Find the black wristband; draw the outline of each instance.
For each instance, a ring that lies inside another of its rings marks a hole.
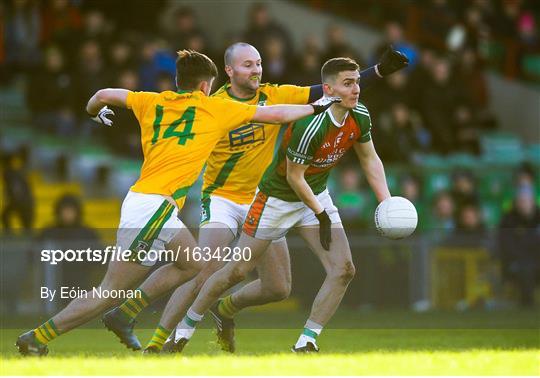
[[[318,219],[320,223],[323,223],[325,221],[329,221],[329,217],[325,209],[320,213],[319,214],[315,214],[316,218]]]

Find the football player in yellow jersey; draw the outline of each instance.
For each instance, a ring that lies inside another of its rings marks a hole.
[[[20,353],[24,355],[44,355],[48,353],[47,344],[61,334],[87,322],[106,309],[118,302],[116,294],[100,296],[96,293],[131,289],[141,281],[155,263],[158,256],[147,252],[167,249],[178,250],[179,246],[193,248],[197,245],[194,238],[178,217],[188,191],[199,175],[205,162],[216,144],[226,133],[249,121],[268,122],[278,124],[295,120],[324,110],[330,105],[288,105],[265,107],[249,105],[216,97],[208,97],[217,72],[215,64],[205,55],[192,51],[184,50],[179,52],[176,64],[178,92],[166,91],[161,93],[133,92],[123,89],[106,89],[98,91],[88,102],[87,111],[96,121],[109,125],[112,121],[106,117],[113,114],[106,105],[128,108],[133,111],[140,125],[144,159],[139,180],[131,187],[122,205],[120,222],[117,238],[117,246],[123,253],[110,261],[106,275],[97,290],[75,299],[64,309],[42,325],[19,336],[16,343]],[[135,311],[145,307],[156,292],[161,293],[177,286],[195,275],[201,266],[199,262],[188,259],[188,255],[180,252],[171,263],[153,272],[152,284],[131,291],[127,296],[131,298],[115,310],[124,318],[112,317],[104,319],[106,326],[117,334],[130,349],[141,349],[138,341],[123,337],[132,326]]]
[[[199,246],[214,251],[229,245],[237,235],[252,202],[259,181],[265,169],[271,162],[279,130],[271,125],[260,123],[247,123],[230,132],[218,142],[207,162],[204,178],[202,198],[201,227],[199,234]],[[231,82],[218,90],[213,96],[230,99],[249,104],[270,105],[278,103],[304,104],[322,96],[322,85],[307,87],[284,85],[260,84],[262,67],[260,55],[254,47],[245,43],[235,43],[225,51],[225,67]],[[232,318],[235,312],[245,307],[281,300],[289,296],[291,285],[290,260],[285,238],[281,238],[270,245],[269,250],[258,265],[259,278],[224,300],[212,310],[218,330],[218,340],[225,351],[234,351],[233,323]],[[158,326],[145,351],[157,353],[163,345],[163,341],[182,317],[187,308],[208,276],[221,266],[219,258],[210,260],[196,277],[178,288],[169,301]],[[407,58],[398,52],[389,49],[383,56],[379,64],[361,72],[363,85],[367,87],[372,80],[407,66]],[[145,283],[149,284],[154,277],[152,275]],[[179,345],[173,345],[174,349],[179,350]]]

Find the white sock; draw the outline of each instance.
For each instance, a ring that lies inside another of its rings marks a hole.
[[[203,317],[204,316],[196,313],[190,308],[187,312],[185,317],[182,320],[177,326],[175,332],[175,342],[182,338],[190,339],[195,332],[195,328],[197,323],[202,320]]]
[[[306,346],[308,342],[313,343],[316,347],[316,338],[322,331],[323,326],[320,325],[310,320],[308,320],[305,325],[302,333],[299,337],[297,343],[295,344],[295,348],[298,348]]]

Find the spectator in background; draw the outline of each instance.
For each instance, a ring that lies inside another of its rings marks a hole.
[[[536,82],[540,82],[540,37],[538,32],[537,21],[533,12],[528,10],[522,13],[518,21],[518,29],[520,44],[519,59],[520,72],[523,77]],[[537,11],[537,17],[540,16]]]
[[[66,70],[64,54],[57,47],[51,47],[45,51],[43,66],[35,70],[30,74],[29,79],[26,83],[26,101],[32,113],[32,122],[37,130],[48,132],[58,135],[73,135],[76,131],[76,122],[73,110],[74,105],[73,96],[67,94],[73,94],[73,82],[72,75]]]
[[[83,224],[83,218],[82,205],[79,197],[71,194],[66,194],[57,200],[54,206],[55,219],[53,224],[43,230],[38,237],[39,244],[50,249],[85,249],[89,248],[93,250],[101,247],[99,238],[96,232]],[[91,270],[98,268],[103,269],[102,265],[86,261],[76,261],[70,262],[64,261],[59,264],[60,274],[58,286],[77,287],[84,289],[88,289],[91,285]],[[65,301],[69,302],[69,298]]]
[[[453,9],[447,0],[433,0],[427,5],[426,13],[423,19],[424,30],[433,38],[443,39],[447,33],[449,28],[456,20],[456,15]]]
[[[401,178],[399,191],[400,195],[412,202],[415,207],[417,211],[419,222],[419,227],[423,229],[423,224],[425,221],[424,213],[425,214],[424,204],[422,199],[421,188],[421,181],[416,175],[412,174],[407,174]]]
[[[526,11],[521,14],[518,21],[518,29],[520,41],[528,48],[538,48],[539,38],[534,13],[530,11]]]
[[[295,72],[292,76],[292,81],[295,85],[306,86],[312,85],[315,83],[320,82],[321,78],[320,69],[321,68],[320,61],[320,57],[317,53],[310,51],[300,55],[298,62],[293,66],[296,68]]]
[[[378,119],[383,113],[390,114],[394,105],[397,103],[406,104],[408,105],[412,98],[409,91],[408,76],[403,73],[403,69],[383,79],[382,83],[372,88],[368,88],[369,96],[365,96],[365,101],[373,118]]]
[[[432,79],[426,84],[422,98],[420,101],[420,107],[424,122],[432,137],[432,147],[436,152],[446,154],[452,152],[455,147],[455,134],[453,129],[456,112],[462,98],[462,92],[460,86],[452,80],[450,66],[449,62],[443,59],[439,59],[435,63],[432,70]]]
[[[499,36],[505,38],[510,38],[512,39],[517,38],[518,34],[517,26],[520,15],[522,10],[521,7],[521,1],[501,1],[500,4],[501,8],[499,14],[498,12],[497,27],[493,31]]]
[[[456,230],[459,236],[472,237],[468,240],[475,242],[474,241],[482,242],[482,238],[484,235],[485,228],[481,210],[476,201],[472,201],[468,202],[462,203],[458,209],[456,220]]]
[[[39,41],[40,43],[41,19],[38,1],[12,1],[6,8],[4,31],[5,51],[5,62],[8,67],[8,79],[11,72],[24,71],[35,65],[39,60],[40,56]]]
[[[291,79],[292,84],[308,86],[320,81],[321,55],[322,53],[318,35],[310,34],[304,38],[302,47],[300,52],[298,53],[292,66],[293,72]]]
[[[345,32],[342,26],[338,24],[331,24],[327,27],[326,34],[326,48],[323,57],[323,61],[327,61],[329,59],[337,57],[348,57],[357,61],[360,66],[365,66],[366,64],[364,60],[346,40]],[[381,56],[384,51],[383,49],[377,57]]]
[[[247,23],[249,24],[243,35],[243,40],[259,49],[266,45],[267,39],[274,38],[280,39],[284,45],[283,50],[292,56],[294,55],[294,47],[290,35],[286,29],[274,20],[271,16],[267,5],[263,3],[255,3],[249,10]]]
[[[478,204],[479,200],[478,194],[475,181],[471,173],[467,171],[459,170],[453,174],[452,181],[452,187],[451,194],[455,204],[458,210],[465,205],[474,203]]]
[[[210,57],[214,57],[213,53],[211,50],[207,40],[202,33],[197,32],[192,34],[187,38],[185,48],[200,52]]]
[[[172,23],[172,28],[168,33],[167,41],[170,46],[174,46],[174,50],[178,50],[188,48],[188,41],[195,35],[202,39],[201,45],[208,46],[208,40],[202,29],[198,25],[195,13],[191,7],[183,6],[174,11]]]
[[[46,7],[43,8],[42,21],[42,42],[45,44],[54,44],[61,47],[67,56],[76,56],[76,53],[79,41],[79,33],[82,27],[82,18],[79,9],[67,0],[51,0]]]
[[[499,249],[503,279],[516,283],[520,291],[521,296],[520,300],[523,306],[534,306],[534,290],[540,279],[540,254],[538,248],[540,244],[540,208],[536,205],[533,187],[526,185],[522,185],[517,190],[512,209],[503,216],[498,230]]]
[[[80,114],[87,118],[84,111],[87,102],[91,95],[100,89],[106,87],[107,78],[104,59],[100,45],[96,41],[91,39],[83,43],[80,48],[78,58],[78,62],[74,79],[75,83],[75,92],[78,98],[77,99],[75,107]]]
[[[102,50],[107,50],[110,46],[113,29],[113,25],[105,19],[104,15],[100,10],[91,9],[84,14],[83,19],[83,27],[79,38],[83,40],[88,40],[90,39],[96,41]]]
[[[265,81],[278,84],[286,84],[289,80],[288,75],[290,66],[285,49],[285,45],[280,37],[275,36],[267,38],[263,47],[263,52],[262,56],[264,60],[264,65]]]
[[[411,72],[416,65],[418,60],[418,52],[416,47],[407,41],[405,39],[402,25],[397,21],[391,21],[385,24],[385,39],[378,45],[372,58],[372,62],[376,62],[379,56],[387,49],[389,45],[392,45],[394,49],[406,55],[409,60],[409,67],[405,71]]]
[[[478,3],[469,6],[464,13],[464,30],[465,34],[463,40],[462,47],[467,48],[471,48],[475,51],[478,51],[479,40],[488,38],[493,27],[490,25],[489,20],[486,20],[483,12]],[[492,26],[497,27],[498,26],[494,25]]]
[[[314,34],[309,34],[304,38],[303,43],[302,52],[303,54],[307,54],[311,53],[316,55],[320,57],[322,54],[322,49],[320,45],[320,39],[318,35]],[[321,58],[319,58],[319,61],[321,61]]]
[[[534,188],[535,184],[535,169],[530,163],[524,163],[516,170],[514,178],[514,184],[516,188],[526,186]]]
[[[424,92],[428,83],[432,80],[432,69],[437,59],[435,50],[425,45],[420,51],[419,62],[412,71],[409,77],[408,93],[409,103],[414,109],[421,110],[421,100],[424,96]]]
[[[480,153],[480,132],[481,128],[471,108],[463,104],[456,109],[455,124],[455,131],[456,151],[460,151],[477,155]]]
[[[429,228],[438,234],[447,235],[454,231],[456,227],[454,215],[455,211],[455,203],[450,193],[446,191],[442,191],[437,193],[434,199],[429,219]]]
[[[456,223],[456,227],[453,234],[449,236],[448,243],[454,246],[478,248],[487,248],[487,243],[484,223],[481,210],[477,202],[475,201],[471,201],[469,202],[462,203],[457,208]]]
[[[537,169],[529,163],[522,163],[517,169],[514,173],[513,182],[513,190],[511,199],[506,203],[510,202],[513,203],[514,201],[513,195],[521,188],[531,188],[536,202],[540,204],[540,191],[536,184],[536,175],[538,174]],[[505,206],[504,208],[507,209],[511,207],[511,203],[509,206]]]
[[[137,62],[133,52],[133,47],[126,39],[118,39],[112,43],[108,51],[108,64],[107,68],[108,76],[108,82],[112,86],[118,79],[121,74],[127,70],[135,70]]]
[[[459,53],[459,60],[456,72],[456,79],[465,86],[466,102],[477,112],[485,112],[489,101],[487,85],[482,64],[479,57],[473,48],[467,47]]]
[[[26,235],[29,235],[33,226],[35,205],[34,198],[30,184],[24,169],[25,161],[22,151],[6,155],[3,160],[3,175],[4,187],[2,215],[2,219],[3,227],[6,232],[11,232],[13,228],[12,223],[13,218],[17,217]]]
[[[426,131],[421,127],[419,119],[413,115],[408,107],[403,103],[395,103],[390,112],[383,113],[379,119],[378,126],[373,132],[378,144],[377,149],[382,157],[385,161],[405,163],[411,161],[415,153],[419,152],[427,148],[429,144],[429,136]]]
[[[143,43],[142,52],[142,60],[139,69],[139,78],[141,90],[148,91],[156,91],[158,78],[163,73],[167,73],[173,78],[175,74],[175,59],[171,51],[164,42],[156,39],[150,39]]]

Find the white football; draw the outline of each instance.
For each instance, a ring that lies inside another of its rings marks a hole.
[[[417,212],[413,204],[406,198],[395,196],[387,199],[380,203],[376,209],[375,214],[375,224],[377,229],[382,236],[392,239],[400,239],[410,236],[416,228],[418,220]]]

